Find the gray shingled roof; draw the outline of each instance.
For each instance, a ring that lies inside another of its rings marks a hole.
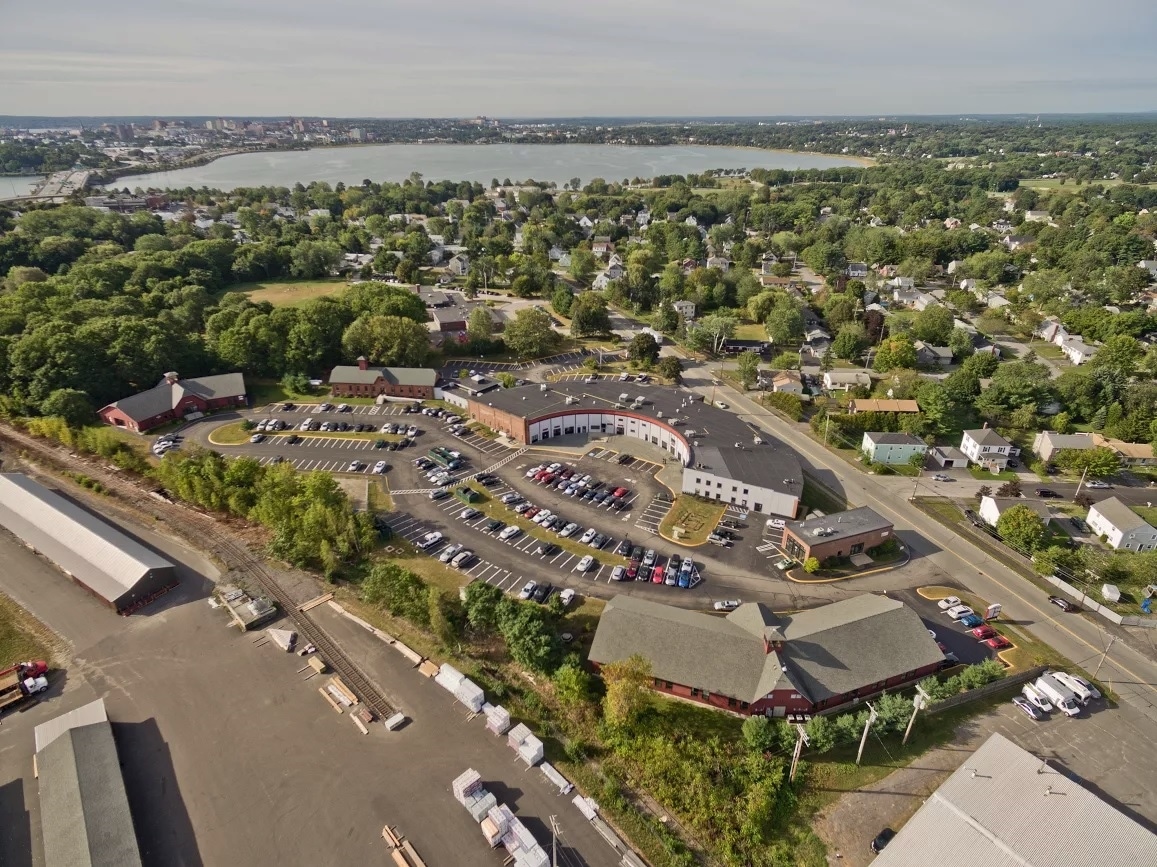
[[[370,367],[363,371],[356,365],[340,365],[333,368],[329,380],[331,384],[374,384],[380,376],[387,382],[395,385],[434,386],[437,378],[436,370],[425,368]]]
[[[978,429],[965,431],[963,433],[980,445],[997,446],[1009,446],[1011,443],[991,428]]]
[[[164,379],[154,388],[122,399],[111,404],[136,421],[143,421],[173,409],[186,394],[194,394],[207,400],[245,395],[246,391],[243,374],[239,373],[225,374],[182,380],[172,384]]]
[[[701,447],[696,450],[696,463],[703,465],[706,470],[718,476],[800,497],[803,491],[803,479],[798,460],[794,453],[782,448],[775,448],[767,444],[769,437],[764,436],[765,445],[758,447],[747,446]]]
[[[1057,867],[1134,867],[1157,864],[1157,837],[1057,769],[998,734],[994,734],[931,795],[874,862],[874,867]]]
[[[111,727],[108,720],[66,729],[36,754],[40,796],[41,824],[44,841],[44,861],[47,867],[131,867],[142,864]]]
[[[100,596],[113,603],[132,589],[153,570],[174,570],[173,564],[93,514],[22,474],[4,472],[0,477],[0,524]]]
[[[783,664],[792,687],[816,703],[942,661],[943,655],[916,613],[900,601],[867,594],[792,615],[776,615],[760,603],[746,603],[724,618],[631,597],[617,596],[607,604],[598,626],[588,658],[599,663],[616,662],[637,653],[650,660],[654,677],[752,703],[774,690],[784,676]],[[775,640],[778,635],[784,640],[781,656],[764,653],[764,639]]]
[[[917,445],[924,446],[925,444],[923,440],[913,435],[905,433],[879,432],[865,432],[864,436],[871,442],[877,445]]]
[[[1134,530],[1149,525],[1143,518],[1117,497],[1111,497],[1096,503],[1093,508],[1115,527],[1122,532]]]
[[[799,537],[806,539],[811,543],[833,541],[851,536],[893,528],[892,523],[868,507],[861,507],[821,517],[815,517],[800,521],[788,521],[786,527]],[[817,535],[816,530],[822,531]]]

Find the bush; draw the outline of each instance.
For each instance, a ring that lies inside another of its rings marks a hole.
[[[813,574],[821,568],[821,563],[816,557],[809,557],[803,562],[803,567],[806,572],[810,574]]]
[[[762,401],[765,405],[779,411],[793,421],[800,421],[803,416],[803,402],[799,396],[785,392],[771,392],[763,396]]]

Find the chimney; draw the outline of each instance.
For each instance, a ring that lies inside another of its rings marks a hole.
[[[763,633],[763,642],[765,655],[769,655],[774,652],[777,656],[781,654],[784,643],[784,638],[780,628],[773,626],[765,626]]]
[[[364,356],[359,356],[357,359],[357,365],[360,370],[368,370],[368,359]]]
[[[177,372],[166,372],[164,375],[164,380],[165,384],[172,386],[179,381],[179,376]]]

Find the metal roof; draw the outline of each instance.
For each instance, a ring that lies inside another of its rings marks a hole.
[[[3,472],[0,476],[0,523],[23,541],[106,600],[114,602],[134,588],[141,579],[158,569],[174,570],[173,564],[87,510],[80,507],[23,474]]]
[[[332,369],[329,380],[331,384],[374,384],[380,377],[388,383],[396,385],[428,386],[434,387],[437,377],[436,371],[428,368],[370,367],[364,370],[354,365],[338,365]]]
[[[34,730],[35,751],[40,752],[60,736],[71,729],[102,722],[107,722],[108,718],[103,699],[98,699],[85,705],[36,726]]]
[[[246,392],[243,375],[239,372],[170,382],[165,378],[152,389],[124,398],[109,405],[118,409],[136,421],[143,421],[171,410],[187,395],[191,394],[209,400],[225,397],[243,396]]]
[[[931,795],[874,862],[874,867],[976,867],[1135,867],[1157,864],[1157,836],[1045,761],[1024,750],[999,734],[994,734]]]
[[[44,850],[45,867],[131,867],[142,864],[111,727],[108,720],[66,729],[36,754]]]

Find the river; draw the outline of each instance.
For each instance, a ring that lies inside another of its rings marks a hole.
[[[35,176],[0,176],[0,199],[14,198],[29,195],[32,186],[44,180],[44,175]]]
[[[290,187],[298,182],[322,181],[359,186],[367,178],[373,181],[401,181],[417,170],[427,180],[477,181],[489,186],[491,179],[555,181],[560,186],[576,176],[585,183],[599,176],[608,181],[738,168],[799,169],[831,168],[860,165],[854,160],[833,156],[743,148],[679,146],[633,147],[607,145],[517,145],[391,144],[381,145],[319,148],[307,151],[262,152],[227,156],[202,166],[119,178],[111,186],[119,188],[209,188],[229,190],[239,187],[274,186]]]

